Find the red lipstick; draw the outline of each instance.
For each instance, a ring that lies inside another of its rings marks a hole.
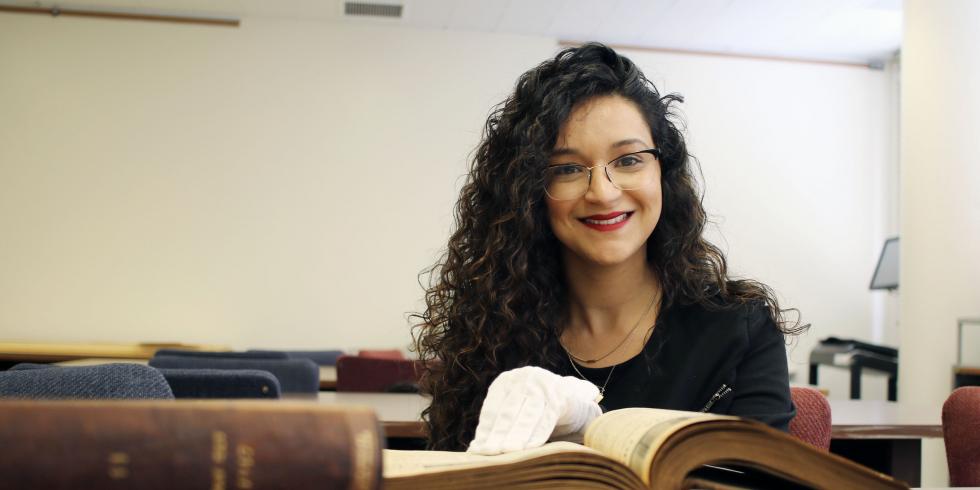
[[[584,225],[592,229],[603,232],[613,231],[622,228],[627,223],[633,213],[629,212],[618,211],[612,213],[592,215],[579,219]]]

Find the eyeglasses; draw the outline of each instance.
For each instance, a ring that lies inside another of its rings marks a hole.
[[[623,155],[604,165],[598,165],[590,167],[578,164],[562,164],[548,166],[544,172],[545,192],[553,200],[568,200],[580,198],[586,194],[590,186],[594,169],[602,167],[608,180],[617,188],[621,190],[633,190],[649,184],[656,178],[658,169],[657,164],[661,157],[660,149],[652,148]]]

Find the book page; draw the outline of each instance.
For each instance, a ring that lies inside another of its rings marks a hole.
[[[519,462],[551,454],[573,452],[597,453],[596,451],[581,445],[569,442],[553,442],[540,447],[496,455],[488,456],[463,452],[412,450],[391,450],[387,449],[383,451],[383,471],[385,479],[411,476],[458,469],[493,466]]]
[[[585,445],[598,451],[632,469],[649,486],[649,469],[656,451],[670,435],[689,425],[710,420],[723,419],[737,419],[733,417],[693,412],[646,408],[625,408],[605,413],[591,423],[585,432]]]

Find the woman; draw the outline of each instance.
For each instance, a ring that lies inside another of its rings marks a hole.
[[[643,406],[732,414],[758,419],[784,431],[795,412],[789,393],[784,337],[806,328],[785,322],[773,291],[758,282],[728,278],[724,254],[701,236],[706,220],[682,135],[672,122],[671,105],[682,100],[678,95],[661,96],[631,61],[598,43],[566,50],[521,76],[513,94],[492,113],[456,208],[456,227],[442,261],[431,271],[433,282],[426,295],[427,310],[417,316],[416,349],[429,366],[420,386],[433,400],[426,412],[430,448],[491,454],[540,445],[550,439],[578,432],[603,409]]]

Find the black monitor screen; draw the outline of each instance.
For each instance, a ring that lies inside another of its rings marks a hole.
[[[899,239],[895,237],[886,240],[883,247],[869,288],[873,290],[880,289],[897,289],[899,276]]]

